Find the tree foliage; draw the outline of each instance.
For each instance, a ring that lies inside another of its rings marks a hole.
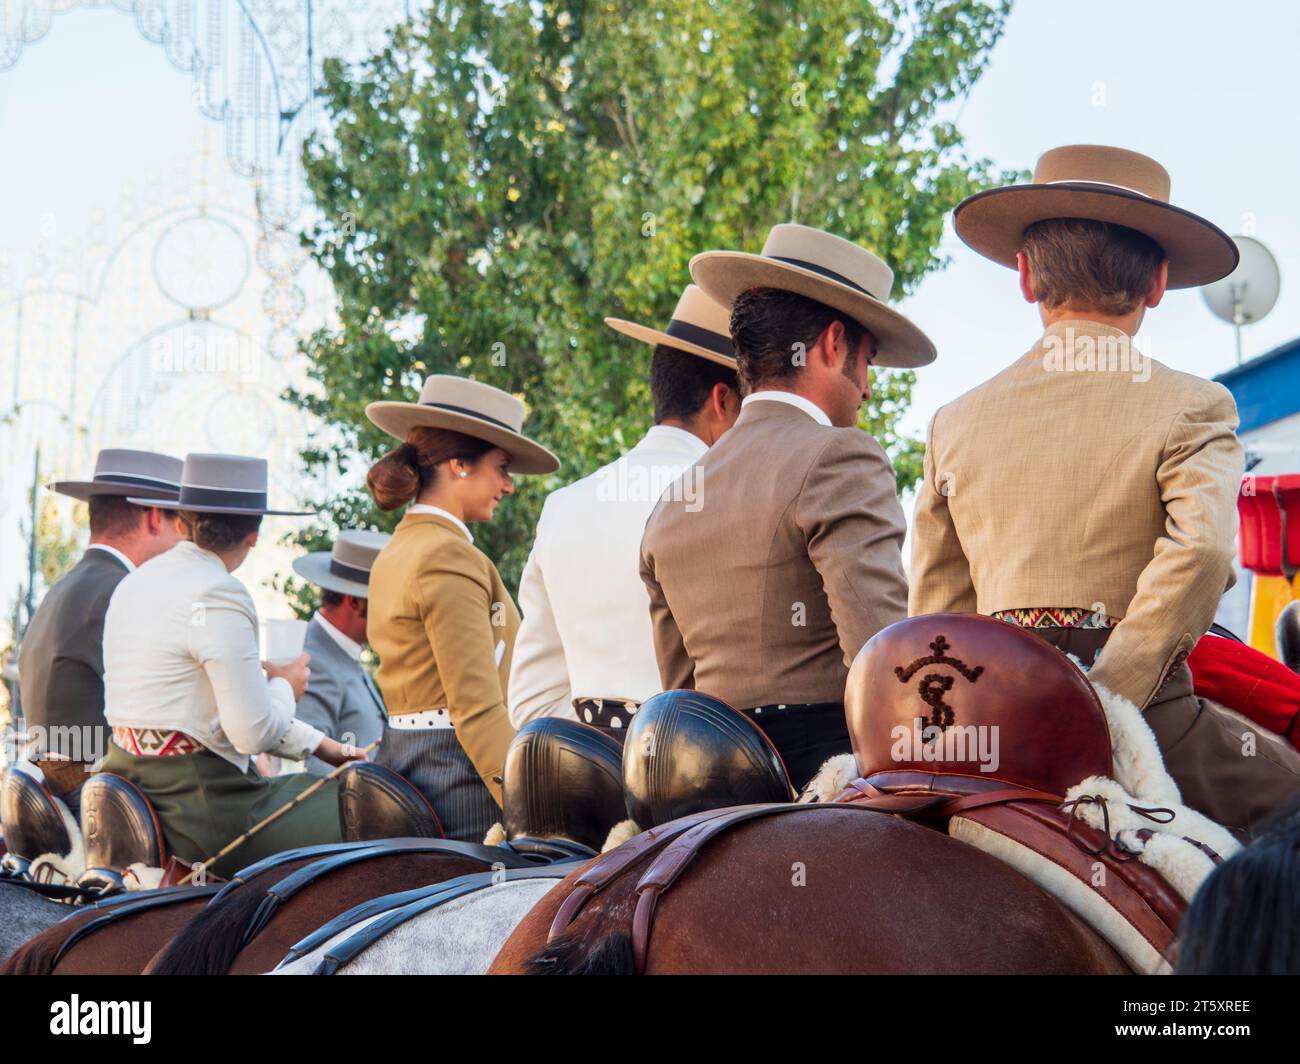
[[[690,256],[707,248],[759,249],[771,224],[788,220],[821,227],[870,247],[894,266],[896,299],[942,262],[936,257],[946,214],[961,198],[1000,179],[987,162],[967,158],[951,114],[979,75],[1004,25],[1011,0],[820,0],[795,12],[784,2],[725,0],[680,4],[546,1],[440,4],[396,29],[386,50],[354,68],[328,62],[321,92],[332,132],[305,147],[308,178],[321,214],[304,238],[337,289],[341,325],[309,338],[315,386],[291,397],[331,426],[304,455],[317,472],[357,471],[393,443],[363,417],[366,402],[413,396],[426,373],[465,374],[521,394],[530,409],[527,430],[562,457],[554,476],[520,478],[519,491],[476,536],[512,585],[518,578],[544,493],[589,472],[632,445],[650,422],[649,349],[606,329],[605,315],[663,324],[686,282]],[[894,456],[901,488],[920,476],[920,443],[897,434],[914,378],[910,372],[880,373],[863,423]],[[325,507],[334,526],[392,527],[362,492],[330,492]]]

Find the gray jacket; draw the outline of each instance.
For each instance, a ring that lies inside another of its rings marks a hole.
[[[387,715],[380,694],[360,663],[352,658],[322,626],[317,618],[313,618],[307,629],[303,650],[311,656],[308,688],[296,707],[297,718],[317,727],[336,740],[364,746],[381,737]],[[333,768],[315,756],[305,762],[307,770],[318,775],[325,775]]]
[[[29,755],[37,759],[51,752],[90,763],[107,752],[108,732],[104,716],[103,639],[105,616],[112,593],[127,574],[127,568],[112,553],[96,548],[87,550],[77,564],[49,589],[31,621],[19,651],[19,675],[24,716],[30,739]]]

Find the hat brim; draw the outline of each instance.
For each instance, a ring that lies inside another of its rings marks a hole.
[[[276,516],[316,516],[316,511],[292,511],[276,509],[206,505],[200,505],[173,500],[166,501],[129,497],[127,501],[138,505],[155,507],[168,510],[218,514]]]
[[[665,332],[623,319],[607,317],[603,320],[607,326],[620,333],[653,346],[663,345],[692,354],[734,370],[736,366],[736,358],[726,356],[702,346],[671,336]]]
[[[775,288],[805,296],[842,312],[871,332],[876,341],[876,355],[871,362],[873,366],[896,368],[916,368],[933,362],[937,356],[934,345],[922,331],[901,314],[868,294],[807,269],[760,255],[730,251],[711,251],[697,255],[690,261],[690,272],[696,284],[715,301],[730,308],[742,292],[756,288]]]
[[[1239,251],[1231,237],[1212,223],[1184,209],[1126,190],[1079,183],[1008,185],[974,194],[954,209],[954,228],[961,239],[973,250],[1005,266],[1015,268],[1025,230],[1037,222],[1054,219],[1079,218],[1125,226],[1145,234],[1161,246],[1169,262],[1168,289],[1207,285],[1233,272],[1239,260]]]
[[[416,403],[393,401],[375,401],[367,406],[365,412],[369,420],[383,431],[404,442],[411,429],[418,427],[442,428],[485,441],[506,451],[511,457],[511,472],[522,474],[547,474],[559,469],[559,460],[552,452],[519,433],[488,423],[477,417]]]
[[[164,489],[151,489],[139,484],[117,484],[101,481],[56,481],[47,485],[48,489],[86,503],[92,495],[115,496],[134,496],[149,500],[148,505],[154,505],[159,500],[176,499],[177,492]]]
[[[323,589],[363,599],[369,597],[369,589],[367,584],[341,577],[330,571],[331,551],[311,552],[293,561],[291,566],[295,572],[310,583]]]

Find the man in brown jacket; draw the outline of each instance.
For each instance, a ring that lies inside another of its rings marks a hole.
[[[690,269],[703,291],[732,310],[731,326],[744,398],[738,421],[663,497],[646,525],[640,569],[649,594],[657,660],[664,689],[695,689],[722,699],[746,712],[773,740],[796,787],[802,787],[826,758],[850,749],[842,705],[848,665],[871,635],[905,616],[906,587],[900,554],[905,528],[891,465],[879,443],[856,427],[860,405],[870,394],[868,366],[917,366],[934,359],[933,347],[922,332],[886,305],[893,274],[879,258],[846,240],[802,226],[775,226],[760,256],[720,251],[695,257]]]
[[[931,423],[914,527],[910,613],[978,611],[1024,626],[1083,662],[1103,698],[1127,700],[1143,710],[1188,805],[1242,834],[1300,787],[1300,757],[1195,698],[1185,658],[1212,622],[1222,592],[1232,584],[1237,492],[1243,468],[1234,400],[1223,386],[1171,369],[1149,358],[1134,341],[1147,309],[1156,307],[1167,288],[1206,284],[1230,273],[1238,259],[1234,243],[1212,224],[1168,203],[1169,176],[1155,160],[1113,147],[1075,146],[1051,150],[1040,159],[1032,184],[991,190],[966,199],[955,211],[956,231],[973,249],[1019,271],[1022,295],[1038,305],[1045,332],[1028,352],[995,377],[938,411]]]

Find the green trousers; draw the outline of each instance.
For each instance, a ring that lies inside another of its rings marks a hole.
[[[184,861],[197,863],[214,855],[235,838],[319,780],[309,772],[263,778],[251,767],[245,773],[223,758],[206,750],[190,755],[143,757],[129,753],[111,743],[101,771],[119,774],[139,786],[150,799],[162,824],[169,853]],[[224,878],[269,855],[298,846],[341,841],[337,783],[331,780],[297,807],[258,832],[213,866],[211,872]]]

